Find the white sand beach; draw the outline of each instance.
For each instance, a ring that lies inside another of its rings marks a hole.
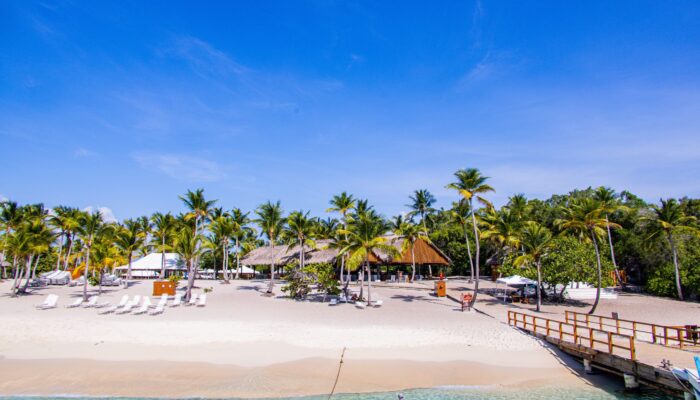
[[[360,310],[349,304],[334,306],[319,302],[295,302],[282,297],[270,298],[261,295],[266,283],[261,281],[236,281],[229,285],[211,281],[197,281],[197,291],[212,287],[206,307],[168,307],[163,315],[99,315],[98,310],[87,308],[70,309],[64,307],[82,292],[78,287],[49,287],[20,298],[0,297],[0,317],[5,328],[0,331],[0,373],[4,378],[0,385],[0,394],[54,395],[59,394],[177,397],[253,397],[305,395],[329,393],[333,385],[343,349],[345,354],[336,392],[372,392],[447,385],[496,385],[503,388],[548,384],[573,386],[588,384],[548,349],[535,340],[510,328],[499,319],[478,312],[462,313],[458,304],[448,299],[432,297],[424,285],[416,284],[415,288],[373,287],[373,295],[384,300],[383,307]],[[149,281],[135,281],[129,289],[106,288],[101,300],[116,303],[123,294],[149,295],[152,287]],[[33,309],[49,292],[60,295],[59,308],[41,311]],[[0,289],[7,293],[9,283],[5,281]]]

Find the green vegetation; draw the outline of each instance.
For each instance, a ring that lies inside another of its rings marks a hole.
[[[188,299],[199,268],[221,269],[224,282],[231,280],[230,256],[235,256],[237,280],[241,256],[258,247],[267,246],[272,253],[298,246],[312,250],[323,239],[324,247],[339,250],[338,265],[308,264],[304,253],[300,252],[297,265],[286,269],[287,283],[283,290],[293,298],[302,298],[315,291],[328,295],[347,290],[351,272],[357,271],[360,282],[360,298],[371,301],[371,255],[380,251],[396,257],[399,253],[385,236],[391,232],[404,240],[401,254],[410,254],[412,281],[417,271],[414,252],[417,241],[432,242],[453,261],[445,273],[469,277],[476,291],[482,274],[521,275],[535,279],[544,287],[553,288],[573,281],[590,283],[599,288],[611,285],[625,277],[654,294],[679,298],[696,298],[700,293],[700,199],[664,199],[653,205],[626,191],[619,193],[605,187],[578,190],[544,199],[528,199],[522,194],[513,195],[505,205],[496,208],[487,197],[495,189],[488,184],[489,179],[474,168],[457,171],[447,188],[455,191],[455,202],[441,209],[436,199],[427,189],[416,190],[408,196],[408,213],[389,220],[377,212],[368,201],[344,192],[331,198],[329,211],[339,218],[318,218],[301,209],[286,216],[280,202],[266,202],[250,213],[235,208],[229,211],[215,207],[217,200],[207,200],[202,189],[189,191],[180,197],[186,210],[180,215],[157,213],[119,222],[105,221],[99,212],[89,212],[63,206],[48,210],[41,204],[20,205],[11,201],[0,202],[0,239],[1,279],[13,279],[11,295],[25,294],[36,274],[51,270],[69,270],[86,278],[83,293],[87,297],[87,283],[100,281],[99,276],[120,265],[128,265],[127,278],[131,275],[131,259],[153,252],[162,253],[161,278],[165,277],[165,252],[176,251],[187,264],[187,295]],[[272,295],[277,265],[273,264],[268,293]],[[561,298],[561,289],[553,296]],[[597,299],[590,311],[596,311]]]

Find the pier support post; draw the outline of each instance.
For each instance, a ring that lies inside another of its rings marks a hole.
[[[639,390],[639,382],[636,376],[629,374],[626,373],[622,376],[624,376],[624,380],[625,386],[626,391],[635,391]]]
[[[592,374],[593,372],[591,361],[587,359],[583,359],[584,371],[588,374]]]

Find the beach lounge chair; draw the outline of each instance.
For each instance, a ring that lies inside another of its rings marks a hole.
[[[185,305],[191,306],[196,304],[198,295],[196,294],[192,294],[190,299],[188,303]]]
[[[355,304],[356,308],[363,309],[367,308],[366,307],[366,304],[362,301],[356,301]]]
[[[197,307],[202,307],[206,306],[206,301],[207,297],[206,294],[202,294],[199,296],[199,300],[197,303]]]
[[[49,294],[45,300],[44,301],[44,302],[36,306],[37,309],[49,309],[57,307],[58,295],[54,294]]]
[[[87,308],[92,307],[94,307],[99,299],[99,296],[91,296],[88,300],[88,302],[84,304],[82,305]]]
[[[383,300],[377,300],[373,302],[373,306],[376,307],[381,307],[383,304]]]
[[[329,305],[334,306],[338,304],[338,300],[337,298],[334,298],[330,299],[330,301]]]
[[[181,305],[182,303],[182,299],[184,295],[185,294],[179,293],[181,294],[176,294],[172,303],[171,302],[171,307],[177,307]]]
[[[165,304],[161,304],[159,303],[155,308],[154,310],[153,310],[148,314],[153,315],[157,315],[163,313],[165,308]]]
[[[138,315],[143,314],[147,312],[151,305],[150,297],[145,297],[142,304],[140,308],[133,313],[136,315]]]
[[[128,295],[123,295],[118,305],[113,305],[101,311],[100,310],[100,314],[107,314],[115,312],[118,308],[123,307],[127,304],[129,297]]]
[[[141,297],[140,295],[135,295],[133,299],[125,304],[120,310],[116,311],[117,314],[126,314],[131,312],[131,309],[139,304]]]
[[[81,298],[76,299],[72,304],[65,306],[68,308],[76,308],[80,306],[83,302],[82,296]]]

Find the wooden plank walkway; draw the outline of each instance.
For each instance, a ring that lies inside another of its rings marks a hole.
[[[633,336],[608,331],[587,326],[580,326],[570,322],[556,320],[514,311],[508,311],[508,324],[550,343],[567,353],[582,360],[595,368],[632,378],[638,382],[677,395],[682,394],[684,388],[668,369],[661,367],[662,360],[669,360],[674,367],[694,368],[693,352],[674,347],[668,347],[638,340]]]

